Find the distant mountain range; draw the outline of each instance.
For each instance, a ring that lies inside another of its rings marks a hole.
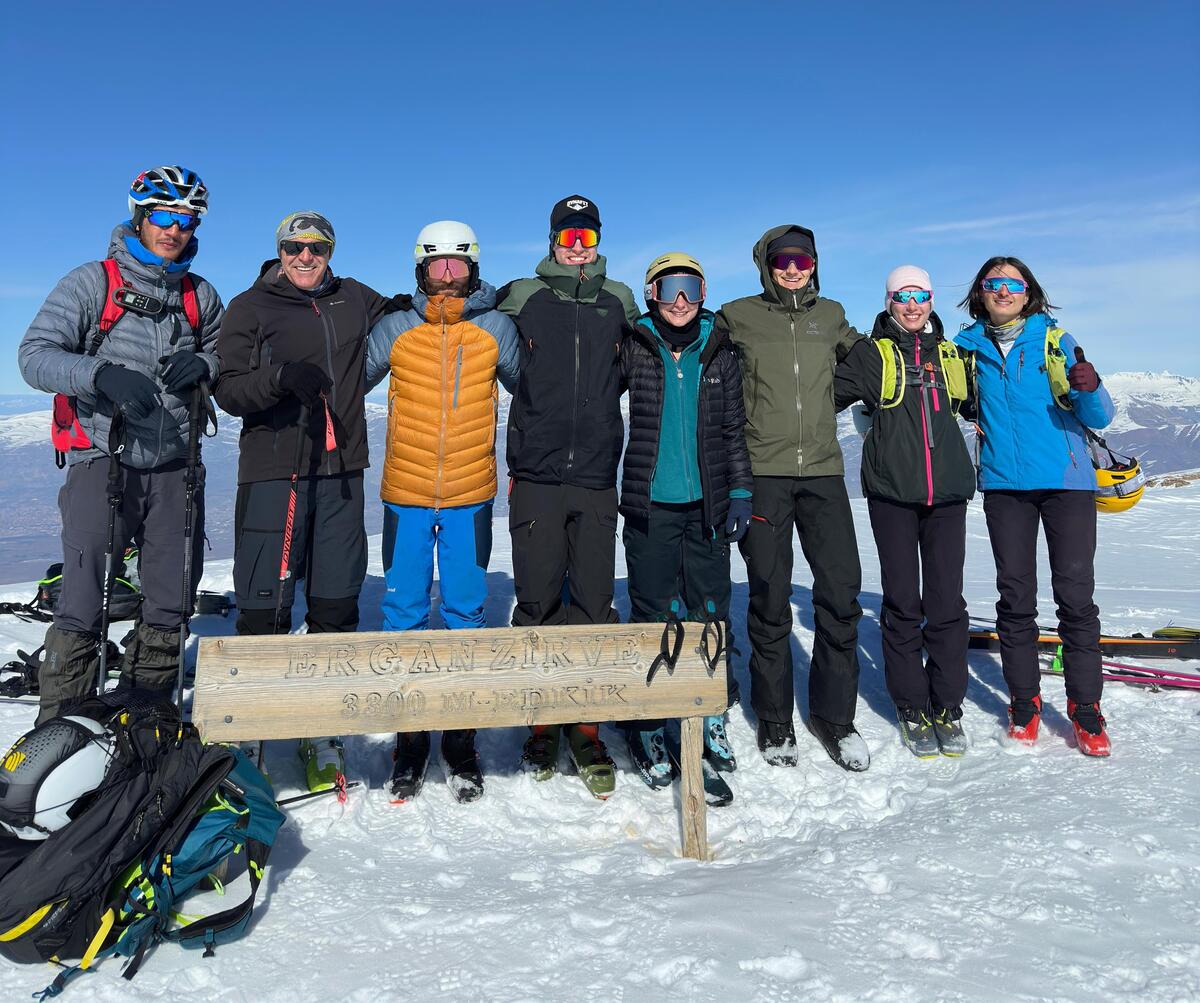
[[[57,495],[65,474],[54,466],[49,439],[49,398],[39,395],[0,395],[0,468],[8,472],[0,486],[0,583],[38,578],[49,563],[61,559]],[[1169,374],[1117,373],[1104,378],[1117,406],[1117,418],[1104,435],[1113,450],[1137,456],[1146,471],[1155,478],[1155,486],[1166,489],[1194,478],[1200,466],[1200,379]],[[232,554],[239,420],[222,414],[217,437],[205,441],[203,449],[207,475],[207,532],[213,557],[228,557]],[[862,444],[847,413],[839,421],[839,436],[846,460],[847,484],[852,496],[860,495],[858,472]],[[368,433],[373,457],[382,456],[386,424],[386,405],[374,395],[367,402]],[[497,443],[500,454],[501,488],[496,502],[497,532],[504,532],[503,518],[507,513],[503,455],[509,398],[502,390]],[[380,532],[381,506],[371,501],[378,498],[380,465],[367,470],[367,532]]]

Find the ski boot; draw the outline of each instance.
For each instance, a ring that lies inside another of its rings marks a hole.
[[[572,763],[589,792],[598,800],[606,800],[615,790],[615,772],[613,764],[600,737],[598,724],[575,724],[566,727],[569,752]]]
[[[948,757],[960,757],[968,751],[969,743],[961,724],[962,710],[960,706],[955,708],[943,708],[934,714],[933,724],[941,754]]]
[[[427,732],[397,733],[393,757],[394,765],[390,781],[391,799],[393,803],[402,803],[416,797],[422,788],[428,763],[430,748],[430,738]]]
[[[1111,753],[1111,745],[1106,729],[1106,721],[1101,713],[1099,703],[1081,704],[1068,700],[1068,716],[1071,720],[1080,753],[1090,757],[1108,757]]]
[[[896,711],[900,729],[900,735],[903,743],[918,759],[933,759],[939,755],[940,747],[934,723],[924,709],[907,706],[897,706]]]
[[[475,746],[475,729],[443,731],[441,746],[442,756],[447,768],[447,783],[455,800],[463,804],[477,800],[484,794],[484,783]]]
[[[666,745],[665,727],[660,725],[650,728],[644,726],[650,722],[639,722],[625,730],[625,737],[633,763],[639,774],[648,787],[655,790],[667,787],[672,783],[673,771]]]
[[[1037,740],[1041,714],[1042,703],[1040,695],[1029,698],[1014,698],[1008,710],[1009,722],[1008,737],[1022,745],[1033,746]]]
[[[538,781],[548,780],[558,772],[559,749],[561,730],[560,725],[534,726],[524,746],[522,757],[522,769],[530,774]]]
[[[704,718],[704,758],[717,772],[734,772],[737,767],[736,758],[726,731],[726,715],[717,715]]]
[[[852,723],[844,725],[836,724],[811,714],[808,724],[808,729],[821,743],[832,760],[843,769],[852,772],[865,772],[870,764],[870,754],[865,742]]]
[[[298,749],[298,755],[305,768],[308,791],[313,793],[337,788],[345,788],[344,765],[344,752],[341,740],[337,737],[312,739],[301,739]]]
[[[757,735],[758,746],[766,762],[770,765],[780,767],[794,767],[799,763],[794,728],[791,720],[782,723],[760,720],[758,724]]]

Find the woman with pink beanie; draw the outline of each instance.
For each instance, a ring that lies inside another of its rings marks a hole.
[[[839,410],[862,400],[867,423],[860,476],[880,560],[883,597],[881,616],[885,679],[897,709],[902,741],[917,757],[960,756],[969,748],[960,720],[967,686],[968,615],[962,594],[967,502],[975,492],[975,471],[956,418],[969,393],[965,359],[944,336],[942,322],[933,309],[933,289],[928,273],[914,265],[903,265],[887,275],[884,310],[876,317],[870,341],[859,343],[835,369],[835,401]]]

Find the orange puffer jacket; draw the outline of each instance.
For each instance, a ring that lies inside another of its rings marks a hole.
[[[373,327],[368,350],[367,381],[372,385],[390,371],[387,444],[380,497],[387,503],[433,508],[473,505],[493,499],[497,490],[495,444],[498,403],[497,378],[509,389],[516,383],[519,352],[516,330],[510,319],[494,309],[495,289],[486,283],[465,299],[416,293],[413,310],[389,314]]]

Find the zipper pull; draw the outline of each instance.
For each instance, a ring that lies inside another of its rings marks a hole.
[[[320,311],[318,307],[315,299],[311,299],[310,302],[315,313],[320,317]]]

